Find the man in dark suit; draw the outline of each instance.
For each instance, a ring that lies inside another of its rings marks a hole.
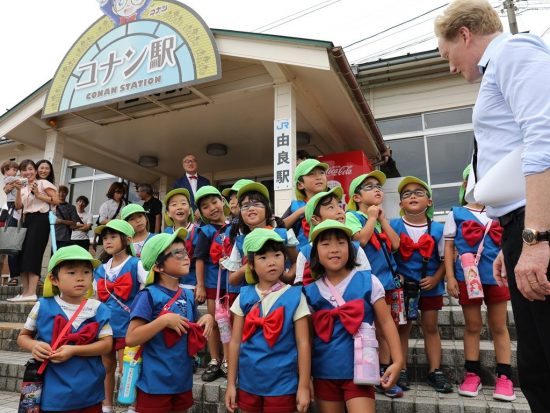
[[[206,178],[198,174],[198,163],[195,155],[189,154],[184,157],[182,162],[185,173],[182,177],[176,180],[172,188],[184,188],[188,190],[191,198],[192,207],[196,210],[194,195],[198,189],[204,186],[210,185],[210,181]]]

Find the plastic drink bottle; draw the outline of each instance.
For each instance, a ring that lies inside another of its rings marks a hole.
[[[377,341],[374,327],[368,323],[363,322],[354,337],[354,377],[353,381],[355,384],[368,385],[380,385],[380,369],[378,351],[378,341]]]
[[[141,371],[141,367],[142,361],[141,354],[137,354],[141,347],[139,345],[134,347],[125,347],[123,358],[123,373],[118,393],[118,397],[117,399],[119,403],[129,405],[134,403],[136,399],[136,383]]]

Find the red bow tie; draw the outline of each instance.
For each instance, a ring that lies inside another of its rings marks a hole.
[[[188,322],[189,326],[187,330],[187,349],[188,355],[192,357],[205,347],[206,343],[206,339],[204,336],[204,327],[196,323]],[[174,329],[165,328],[163,331],[163,336],[165,344],[168,348],[172,347],[182,338]]]
[[[260,317],[260,310],[258,306],[255,306],[246,316],[243,328],[242,341],[243,342],[247,341],[256,331],[257,327],[262,327],[264,337],[268,343],[269,347],[273,347],[279,336],[282,330],[284,319],[284,307],[280,307],[265,317]]]
[[[312,314],[312,321],[316,334],[325,342],[329,342],[332,336],[334,325],[334,318],[338,317],[346,330],[352,335],[357,332],[364,318],[364,301],[360,299],[356,299],[348,302],[341,306],[330,310],[321,310],[317,311]]]
[[[216,242],[212,242],[210,247],[209,254],[212,261],[215,265],[217,265],[224,254],[224,250],[223,246]]]
[[[97,291],[100,301],[105,302],[108,300],[110,296],[109,291],[113,294],[118,298],[124,301],[128,300],[130,296],[132,290],[133,284],[132,273],[128,272],[120,276],[113,282],[110,281],[103,278],[97,281]]]
[[[472,247],[479,243],[483,239],[485,231],[485,226],[478,222],[474,220],[467,220],[462,225],[462,234],[467,243]],[[493,220],[488,234],[496,245],[500,247],[502,238],[503,229],[497,221]]]
[[[68,333],[60,340],[58,348],[65,344],[80,345],[88,344],[94,342],[96,339],[99,327],[98,322],[92,322],[85,325],[76,333]],[[68,322],[63,316],[58,315],[54,318],[54,322],[52,334],[52,343],[54,343],[61,332]]]
[[[386,234],[382,232],[377,235],[374,231],[373,233],[369,242],[370,242],[377,251],[379,251],[381,247],[381,244],[378,238],[380,238],[381,241],[386,243],[389,252],[390,251],[392,250],[391,246],[391,242],[388,238]]]
[[[303,218],[301,222],[302,229],[304,234],[308,239],[309,237],[310,230],[310,226],[309,224],[305,218]]]
[[[188,179],[192,179],[196,180],[199,178],[195,175],[191,175],[193,176],[189,176]]]
[[[405,233],[400,233],[400,242],[399,251],[401,256],[403,260],[408,261],[413,254],[415,250],[418,250],[420,254],[423,258],[429,259],[432,255],[435,246],[435,242],[432,236],[426,233],[422,235],[416,243]]]

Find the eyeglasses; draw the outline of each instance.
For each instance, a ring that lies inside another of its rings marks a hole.
[[[359,187],[359,191],[363,190],[368,192],[377,189],[375,190],[384,191],[382,186],[378,184],[364,184]]]
[[[260,209],[264,209],[265,207],[265,205],[263,203],[259,202],[252,202],[254,203],[245,204],[241,205],[240,210],[243,211],[247,211],[251,208]]]
[[[188,256],[187,252],[185,248],[180,248],[182,249],[175,249],[162,256],[162,261],[164,261],[171,257],[175,257],[177,259],[182,260],[188,257]]]
[[[195,163],[198,161],[195,159],[187,159],[189,160],[184,160],[183,163],[186,164]]]
[[[420,190],[409,191],[405,191],[401,193],[401,199],[407,199],[414,195],[416,197],[427,197],[427,191],[418,189]]]

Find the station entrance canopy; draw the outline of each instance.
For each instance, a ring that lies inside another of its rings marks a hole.
[[[194,11],[177,1],[159,0],[141,0],[141,7],[129,15],[117,15],[111,0],[102,0],[106,12],[78,40],[61,63],[54,78],[0,117],[0,136],[44,150],[49,142],[62,142],[52,153],[135,182],[171,181],[182,174],[181,156],[193,152],[199,160],[201,173],[215,181],[274,174],[277,128],[284,124],[290,137],[291,179],[294,167],[297,134],[307,138],[297,144],[314,156],[362,149],[372,162],[380,159],[384,144],[373,117],[341,48],[329,42],[233,31],[210,29]],[[208,156],[206,146],[212,143],[220,143],[228,147],[225,156]],[[144,167],[137,163],[144,156],[158,159],[157,167]]]

